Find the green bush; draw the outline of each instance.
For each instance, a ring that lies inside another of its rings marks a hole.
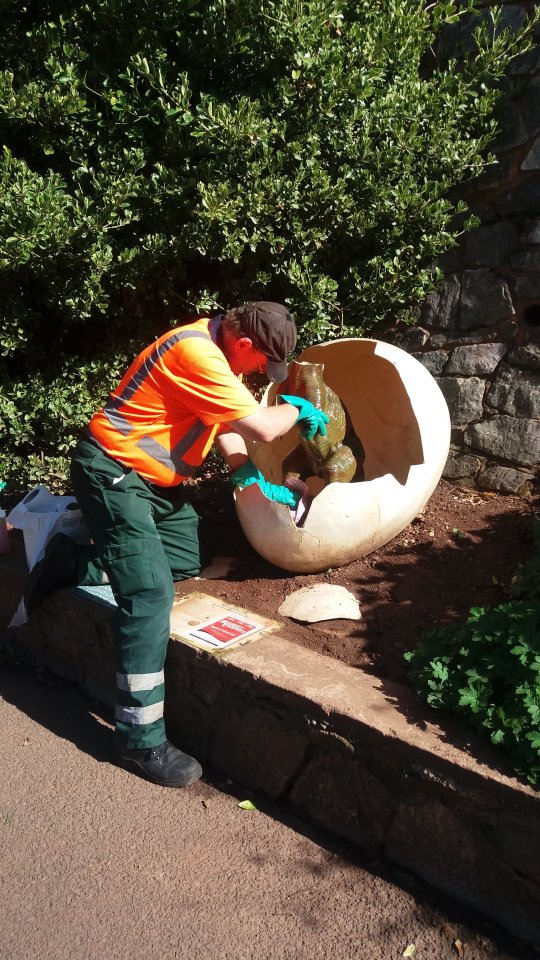
[[[518,570],[511,589],[514,599],[497,607],[472,609],[466,623],[436,628],[428,632],[417,648],[405,655],[411,666],[411,679],[418,692],[432,707],[454,712],[470,726],[489,735],[492,743],[506,750],[517,772],[534,784],[540,784],[540,521],[536,521],[536,547],[534,557]]]
[[[349,333],[368,333],[384,317],[405,318],[433,282],[432,260],[453,242],[455,208],[448,198],[448,189],[480,172],[493,130],[492,112],[509,58],[527,46],[527,34],[492,28],[487,14],[476,29],[476,49],[460,63],[438,61],[431,52],[440,30],[475,5],[440,0],[425,7],[414,0],[99,0],[75,4],[62,0],[29,0],[23,5],[5,0],[0,43],[0,351],[0,391],[5,410],[1,439],[8,471],[21,470],[30,455],[42,463],[63,453],[93,401],[109,389],[116,373],[109,365],[170,325],[204,311],[255,298],[286,300],[299,320],[302,344]],[[93,363],[100,365],[102,381],[96,384]]]

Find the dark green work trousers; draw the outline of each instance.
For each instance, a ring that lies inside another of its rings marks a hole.
[[[106,455],[91,440],[81,439],[74,451],[71,472],[73,490],[95,545],[80,550],[78,584],[96,584],[108,579],[117,603],[112,625],[115,644],[117,693],[116,726],[120,749],[138,749],[155,747],[165,740],[163,713],[164,701],[164,664],[170,628],[170,613],[174,597],[174,581],[197,575],[201,568],[198,528],[199,519],[192,506],[186,502],[182,486],[171,488],[157,487]]]

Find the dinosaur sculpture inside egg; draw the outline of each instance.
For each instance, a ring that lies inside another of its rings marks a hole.
[[[267,499],[257,485],[235,488],[236,511],[245,534],[253,547],[272,564],[292,572],[316,572],[348,563],[373,552],[401,532],[426,504],[439,480],[449,452],[450,421],[446,402],[435,380],[422,364],[398,347],[372,339],[344,339],[310,347],[299,358],[300,364],[322,364],[324,383],[340,400],[347,420],[337,445],[338,460],[345,448],[352,453],[354,468],[350,468],[349,452],[345,457],[352,480],[335,482],[315,454],[307,465],[305,444],[297,427],[270,443],[250,443],[250,455],[267,480],[281,485],[288,477],[301,476],[309,489],[309,508],[298,526],[290,508]],[[271,405],[279,393],[294,394],[289,382],[269,387],[261,403]]]

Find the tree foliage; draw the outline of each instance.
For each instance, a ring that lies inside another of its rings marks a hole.
[[[75,3],[69,0],[4,0],[0,58],[0,415],[4,447],[15,470],[33,450],[36,470],[45,457],[63,455],[91,406],[111,384],[119,363],[150,337],[198,313],[256,298],[285,300],[298,317],[302,344],[349,333],[368,333],[383,317],[405,317],[433,282],[432,260],[452,243],[454,207],[448,197],[450,188],[480,172],[494,128],[492,114],[508,59],[527,45],[526,31],[517,34],[492,26],[497,10],[478,20],[474,52],[460,61],[439,61],[433,52],[440,30],[474,8],[474,3],[436,2],[425,8],[414,0],[97,0]]]

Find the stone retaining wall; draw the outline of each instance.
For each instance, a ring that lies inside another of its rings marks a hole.
[[[501,755],[448,724],[439,728],[409,689],[376,678],[288,642],[273,633],[218,657],[171,640],[166,665],[166,721],[169,735],[178,745],[235,780],[293,807],[301,816],[353,842],[369,855],[399,864],[462,903],[472,906],[518,937],[540,946],[540,796],[500,767]],[[0,644],[6,653],[52,671],[79,685],[93,697],[111,706],[114,700],[114,672],[109,624],[110,610],[67,590],[48,597],[26,626],[12,630],[0,626]],[[0,562],[0,624],[7,624],[16,607],[26,577],[21,564],[14,556]]]
[[[513,62],[504,100],[498,110],[500,132],[494,147],[496,160],[479,179],[460,192],[481,225],[464,235],[459,246],[440,259],[445,279],[421,308],[418,327],[408,331],[394,330],[383,336],[412,353],[435,375],[448,403],[453,428],[451,451],[443,476],[461,484],[510,494],[529,495],[540,464],[540,212],[540,30],[537,46]],[[504,23],[514,29],[522,24],[534,3],[504,3]],[[472,49],[469,25],[465,21],[446,39],[458,49]]]

